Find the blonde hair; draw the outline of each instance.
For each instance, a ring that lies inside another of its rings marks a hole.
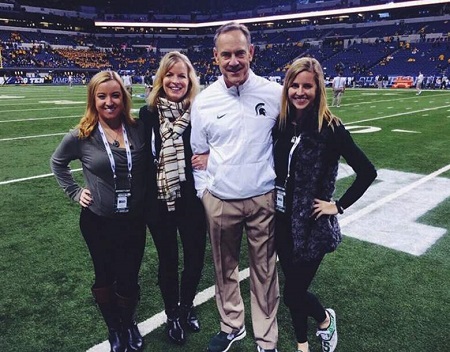
[[[87,87],[87,103],[85,112],[78,125],[79,131],[78,135],[80,139],[88,138],[92,133],[99,120],[98,112],[96,106],[95,95],[100,84],[113,80],[119,84],[123,100],[123,105],[122,118],[126,124],[132,124],[137,123],[131,114],[131,98],[124,85],[120,76],[115,71],[101,71],[92,77]]]
[[[293,117],[295,113],[295,107],[290,102],[288,96],[288,91],[293,82],[298,74],[305,71],[313,73],[315,82],[317,86],[316,97],[314,102],[313,109],[317,111],[318,125],[318,130],[321,131],[324,121],[333,128],[333,122],[339,125],[340,123],[340,119],[334,115],[333,115],[328,106],[324,77],[322,68],[320,64],[316,59],[308,57],[302,57],[293,62],[287,72],[284,81],[282,96],[281,109],[279,119],[279,128],[284,131],[288,119]]]
[[[185,109],[189,109],[195,97],[199,91],[199,82],[194,68],[191,62],[187,56],[177,51],[173,51],[166,54],[161,60],[154,81],[152,90],[148,98],[148,105],[152,108],[156,107],[159,98],[165,96],[163,84],[163,80],[167,72],[177,63],[182,62],[187,66],[189,85],[186,95],[183,99]]]

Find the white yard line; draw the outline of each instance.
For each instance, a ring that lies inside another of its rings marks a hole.
[[[36,121],[47,120],[62,119],[69,118],[73,118],[77,117],[79,118],[82,116],[80,115],[69,115],[67,116],[52,117],[34,118],[15,119],[13,120],[0,120],[0,123],[19,122]]]
[[[446,105],[442,106],[412,111],[403,112],[395,114],[378,117],[370,118],[357,121],[349,122],[345,123],[345,125],[357,124],[359,123],[372,121],[384,119],[388,118],[415,114],[428,111],[432,111],[446,108],[450,107],[450,105]]]
[[[20,137],[6,138],[0,139],[0,142],[5,141],[9,141],[26,139],[37,138],[47,137],[52,136],[65,135],[66,133],[65,131],[64,133],[60,133],[48,134],[40,135],[28,136]]]
[[[450,164],[437,170],[432,173],[427,175],[416,181],[386,196],[356,212],[339,220],[339,224],[343,227],[369,213],[389,202],[409,192],[413,189],[450,170]]]
[[[75,103],[73,104],[59,105],[56,107],[46,107],[30,109],[20,109],[6,110],[2,110],[2,114],[7,113],[12,113],[29,111],[33,111],[52,110],[59,110],[71,108],[74,108],[74,105],[76,105],[80,103]]]
[[[29,177],[17,179],[9,180],[0,182],[0,185],[3,185],[8,184],[21,182],[28,181],[30,180],[43,178],[55,176],[54,175],[53,173],[49,173],[51,174],[46,174]],[[83,170],[80,168],[76,168],[78,169],[72,169],[71,172],[77,172]]]

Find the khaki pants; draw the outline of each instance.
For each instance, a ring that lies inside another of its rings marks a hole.
[[[276,348],[278,337],[278,328],[276,316],[279,303],[279,293],[274,234],[274,196],[273,192],[247,199],[237,200],[222,200],[207,192],[202,198],[206,213],[212,249],[216,280],[216,302],[221,319],[221,330],[228,333],[241,328],[245,325],[244,312],[244,306],[240,291],[239,278],[239,261],[241,244],[244,228],[247,235],[247,239],[250,273],[251,309],[252,321],[255,339],[257,344],[264,349],[271,349]]]
[[[332,106],[340,106],[341,101],[342,97],[343,91],[342,89],[334,89],[333,91],[333,95]]]

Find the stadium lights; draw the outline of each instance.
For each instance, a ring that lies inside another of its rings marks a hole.
[[[363,6],[357,7],[323,11],[318,11],[302,12],[284,15],[276,15],[263,17],[259,17],[239,19],[234,20],[244,24],[297,19],[303,19],[327,16],[346,15],[354,13],[357,13],[362,16],[362,13],[383,10],[383,11],[410,7],[432,5],[450,3],[450,0],[416,0],[399,3],[391,3],[379,5]],[[156,22],[125,22],[103,21],[95,21],[95,26],[100,27],[143,27],[166,28],[170,27],[181,28],[200,28],[220,26],[231,21],[232,20],[226,20],[224,21],[219,21],[192,23]]]

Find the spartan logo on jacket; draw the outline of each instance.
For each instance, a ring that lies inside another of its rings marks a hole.
[[[255,107],[256,116],[257,115],[262,115],[266,116],[266,109],[264,108],[265,104],[266,103],[258,103]]]

